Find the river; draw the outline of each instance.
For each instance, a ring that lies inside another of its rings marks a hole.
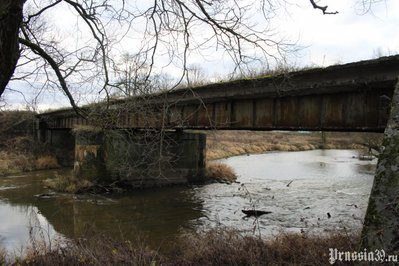
[[[157,247],[162,246],[184,230],[200,230],[218,226],[225,226],[267,237],[272,236],[280,231],[301,232],[321,232],[338,229],[353,230],[361,229],[374,174],[376,161],[361,161],[357,159],[358,153],[352,150],[315,150],[299,152],[277,152],[228,158],[220,161],[233,167],[238,175],[237,182],[232,184],[212,184],[200,186],[185,186],[140,190],[113,196],[61,195],[48,199],[40,199],[34,196],[48,191],[42,185],[42,180],[66,173],[70,170],[57,170],[36,172],[18,176],[0,177],[0,245],[10,251],[21,252],[28,244],[31,236],[46,241],[53,238],[72,238],[82,236],[90,229],[125,239],[136,239],[138,234],[146,237],[150,245]],[[240,210],[253,208],[273,212],[256,218],[245,218]]]

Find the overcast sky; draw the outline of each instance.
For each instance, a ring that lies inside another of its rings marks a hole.
[[[298,36],[299,43],[308,47],[300,52],[301,56],[296,60],[301,64],[315,64],[323,66],[327,66],[332,64],[352,62],[371,58],[377,55],[379,51],[386,55],[399,53],[399,35],[397,31],[399,24],[399,1],[393,0],[382,1],[378,4],[375,4],[369,12],[362,15],[362,10],[356,1],[346,0],[325,0],[321,3],[328,3],[330,11],[339,11],[338,15],[323,15],[315,9],[307,8],[291,6],[289,13],[292,16],[286,15],[283,20],[282,24],[284,29],[289,31],[292,37]]]
[[[322,0],[319,4],[328,4],[330,11],[339,11],[337,15],[324,15],[318,10],[313,9],[308,0],[291,0],[297,4],[287,4],[284,9],[280,10],[273,23],[275,30],[285,39],[297,44],[302,49],[297,53],[289,56],[288,61],[289,65],[304,66],[326,66],[334,64],[340,64],[373,58],[382,55],[390,55],[399,53],[399,35],[397,31],[399,24],[399,0],[382,1],[378,4],[373,5],[372,9],[365,14],[356,0]],[[203,58],[199,56],[192,56],[190,63],[201,65],[209,78],[225,76],[233,67],[231,62],[222,56],[222,53],[215,53]],[[39,109],[56,108],[69,105],[65,96],[58,92],[41,94],[38,104]],[[4,97],[10,108],[23,108],[26,104],[24,98],[17,93],[6,92]],[[29,90],[30,93],[25,93],[25,98],[30,103],[35,96],[35,90]],[[57,15],[58,21],[61,16],[65,15],[62,11],[58,11]],[[19,89],[21,85],[14,83],[12,87]]]

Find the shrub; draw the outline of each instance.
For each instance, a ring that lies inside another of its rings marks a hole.
[[[209,163],[206,167],[206,171],[205,176],[207,181],[229,182],[233,182],[235,181],[237,177],[233,169],[229,166],[225,164],[219,163]]]
[[[79,179],[72,175],[68,176],[60,175],[56,175],[56,177],[51,179],[48,179],[44,180],[44,184],[46,187],[56,191],[59,192],[76,193],[83,190],[87,189],[93,186],[93,185],[94,184],[87,180],[83,179]]]

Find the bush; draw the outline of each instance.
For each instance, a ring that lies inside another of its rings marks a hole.
[[[61,175],[57,175],[55,178],[49,179],[44,180],[44,184],[46,187],[58,192],[76,193],[80,191],[85,190],[93,186],[93,185],[94,184],[87,180],[83,179],[79,179],[72,175],[68,176]]]
[[[225,164],[219,163],[209,163],[206,167],[205,177],[207,181],[228,182],[230,183],[235,181],[237,177],[232,167],[229,166]]]

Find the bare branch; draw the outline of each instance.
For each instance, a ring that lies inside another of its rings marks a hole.
[[[57,1],[45,7],[38,12],[34,14],[28,16],[27,20],[23,22],[26,24],[28,24],[31,20],[32,19],[36,17],[41,15],[42,13],[51,8],[62,2],[62,0],[57,0]]]
[[[322,11],[324,15],[329,15],[333,14],[332,15],[340,13],[337,11],[331,12],[327,11],[328,7],[329,6],[321,6],[317,4],[314,0],[309,0],[312,5],[314,9],[318,9]]]
[[[21,38],[19,38],[19,43],[23,44],[31,49],[49,63],[52,68],[57,76],[60,85],[62,89],[68,98],[70,102],[71,106],[72,106],[76,113],[83,117],[85,117],[84,111],[79,108],[76,104],[73,97],[70,92],[68,88],[67,84],[63,76],[62,75],[58,65],[50,55],[39,46],[38,45],[33,43],[28,40]]]

